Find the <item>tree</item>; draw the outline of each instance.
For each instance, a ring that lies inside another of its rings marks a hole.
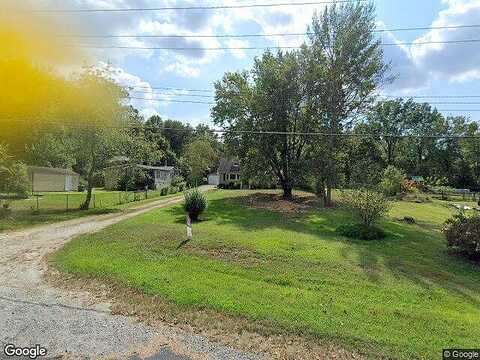
[[[204,138],[198,138],[187,145],[184,150],[183,157],[191,172],[189,181],[192,183],[197,182],[201,182],[207,171],[211,169],[218,161],[218,154],[208,140]]]
[[[325,202],[327,206],[331,205],[331,191],[337,182],[339,175],[339,159],[343,144],[343,140],[334,135],[342,132],[357,115],[368,109],[374,99],[375,90],[390,79],[386,75],[388,67],[383,61],[383,53],[380,41],[373,36],[376,29],[374,7],[370,2],[350,2],[341,4],[335,4],[325,9],[321,16],[315,15],[309,30],[309,43],[303,47],[303,53],[306,58],[308,103],[309,112],[316,120],[317,125],[316,129],[329,135],[321,138],[314,148],[319,160],[317,171],[325,189]]]
[[[406,156],[409,163],[406,167],[411,174],[427,176],[431,175],[427,160],[434,150],[435,140],[430,136],[439,134],[443,121],[443,117],[436,109],[432,109],[428,103],[411,103],[408,109],[408,118],[409,123],[407,127],[406,135],[409,135],[405,145],[409,151]]]
[[[193,129],[187,124],[185,124],[180,121],[167,119],[163,123],[162,135],[167,139],[170,145],[171,150],[178,156],[180,156],[184,148],[190,141],[193,135]]]
[[[25,155],[25,159],[28,164],[47,167],[70,168],[75,164],[75,158],[72,153],[71,146],[69,142],[70,139],[62,132],[57,132],[54,131],[50,132],[38,132],[35,139],[31,144],[27,144],[27,150]]]
[[[382,149],[382,154],[385,164],[395,166],[399,143],[402,141],[402,136],[405,135],[409,125],[409,111],[415,103],[410,99],[406,102],[402,99],[393,100],[383,101],[376,104],[371,112],[368,113],[367,118],[368,129],[367,131],[378,134],[378,138]]]
[[[386,196],[393,196],[397,195],[401,193],[403,189],[403,184],[405,180],[405,175],[398,169],[391,165],[383,171],[382,179],[380,184],[380,188]]]
[[[250,163],[255,162],[259,167],[266,169],[277,178],[283,189],[283,196],[288,199],[292,197],[292,190],[304,173],[306,166],[306,151],[307,137],[287,135],[280,133],[301,132],[307,132],[312,129],[311,118],[306,116],[303,105],[304,101],[303,92],[303,70],[300,65],[299,54],[295,52],[289,53],[279,52],[275,55],[267,51],[261,58],[256,58],[253,69],[248,72],[226,73],[222,80],[215,84],[216,94],[216,104],[212,111],[212,116],[216,125],[222,126],[227,132],[225,140],[228,146],[238,154],[243,162]],[[251,131],[274,132],[270,134],[260,133],[243,133],[238,131]],[[246,157],[255,156],[254,161]]]
[[[23,163],[15,161],[8,153],[8,147],[4,144],[0,143],[0,193],[9,195],[12,194],[19,196],[26,196],[28,192],[28,181],[27,168]]]
[[[65,114],[65,118],[69,119],[69,125],[62,130],[70,139],[72,153],[75,158],[75,167],[87,182],[87,193],[85,201],[81,206],[82,209],[89,209],[93,189],[99,176],[102,175],[108,160],[113,156],[118,154],[118,149],[124,138],[126,129],[131,123],[131,119],[135,117],[131,107],[124,105],[123,100],[126,96],[126,92],[109,78],[109,74],[90,67],[84,71],[75,82],[77,103],[75,107]]]

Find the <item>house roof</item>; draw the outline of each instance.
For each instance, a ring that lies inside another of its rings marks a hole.
[[[139,165],[135,165],[138,167],[143,169],[152,170],[169,171],[173,171],[174,169],[174,167],[172,166],[155,166]]]
[[[220,161],[218,169],[218,173],[231,173],[240,172],[240,169],[239,160],[235,158],[233,159],[221,158]]]
[[[28,166],[28,170],[31,172],[36,173],[48,174],[67,175],[74,175],[79,176],[79,174],[70,169],[47,167]]]

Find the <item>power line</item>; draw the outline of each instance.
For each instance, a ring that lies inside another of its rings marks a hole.
[[[157,90],[164,90],[179,91],[198,92],[208,92],[210,93],[214,90],[202,89],[196,89],[180,88],[170,87],[166,87],[150,86],[152,87],[144,86],[131,86],[131,88],[144,89],[148,90],[152,89]]]
[[[426,99],[431,98],[480,98],[480,95],[418,95],[412,96],[406,95],[402,96],[394,95],[379,95],[380,97],[395,98],[422,98]]]
[[[424,135],[410,134],[403,134],[367,133],[339,133],[317,132],[283,131],[255,130],[235,130],[213,129],[208,129],[209,132],[225,134],[244,134],[267,135],[281,135],[304,136],[345,137],[377,137],[400,138],[420,138],[443,139],[480,139],[480,135],[454,135],[428,134]],[[204,131],[203,129],[199,130],[192,128],[174,128],[151,126],[146,126],[142,124],[125,126],[100,126],[84,124],[53,121],[40,121],[44,124],[61,125],[66,125],[73,128],[78,127],[102,128],[109,129],[147,129],[163,131],[193,132]],[[25,121],[32,121],[30,120],[22,120]]]
[[[177,93],[159,92],[155,91],[139,90],[134,90],[130,91],[133,92],[143,94],[159,95],[168,96],[175,96],[179,97],[182,96],[187,97],[206,98],[214,98],[214,96],[212,95],[193,94]]]
[[[292,46],[248,47],[172,47],[144,46],[146,47],[138,46],[125,46],[105,45],[81,44],[76,47],[94,49],[112,49],[135,50],[163,50],[186,51],[210,51],[233,50],[265,50],[272,49],[279,50],[283,49],[288,50],[300,49],[300,46]],[[411,42],[385,43],[380,43],[381,46],[399,46],[403,45],[414,46],[432,44],[456,44],[479,43],[480,39],[463,39],[461,40],[437,41]]]
[[[102,9],[98,8],[80,9],[48,9],[30,10],[29,13],[46,14],[80,13],[105,13],[138,12],[164,11],[175,10],[212,10],[231,9],[254,8],[271,7],[294,6],[324,5],[331,4],[350,3],[350,0],[339,0],[335,1],[308,1],[292,3],[293,2],[271,3],[247,4],[223,5],[211,5],[189,6],[175,6],[153,7],[122,8],[116,8]],[[358,3],[365,0],[357,0]]]
[[[180,96],[193,97],[210,98],[214,98],[214,96],[208,95],[186,94],[163,93],[150,92],[146,91],[133,91],[138,92],[144,94],[160,95],[169,96],[175,96],[179,97]],[[456,102],[442,101],[437,102],[428,102],[428,104],[433,105],[480,105],[480,102]],[[163,101],[170,101],[167,99],[154,99],[135,97],[129,96],[129,98],[144,100]],[[197,103],[214,104],[213,102],[199,102],[193,101],[193,103]],[[185,102],[191,102],[186,100],[185,100]]]
[[[297,33],[281,33],[259,34],[221,34],[217,35],[213,34],[191,34],[183,35],[179,34],[163,35],[128,34],[128,35],[84,35],[78,34],[64,35],[60,35],[57,37],[66,38],[84,38],[88,39],[121,38],[196,38],[245,38],[268,37],[280,37],[301,36],[305,36],[313,34],[312,32],[299,32]],[[474,24],[470,25],[445,26],[427,27],[396,28],[388,29],[377,29],[373,32],[388,32],[411,31],[427,30],[450,29],[475,28],[479,28],[480,24]]]
[[[131,99],[148,101],[165,102],[183,103],[200,104],[214,105],[216,103],[212,102],[197,101],[191,100],[185,100],[165,99],[152,99],[141,97],[130,96],[126,99]]]
[[[150,86],[152,87],[144,86],[127,86],[128,88],[137,89],[142,89],[140,90],[133,90],[136,92],[142,92],[149,93],[149,90],[162,90],[179,91],[194,92],[209,93],[213,93],[214,90],[204,89],[181,88],[171,87],[166,87]],[[382,94],[378,94],[379,97],[394,98],[422,98],[426,99],[431,98],[480,98],[480,95],[404,95]],[[187,94],[180,94],[187,96],[194,96]],[[211,95],[204,95],[208,97],[214,97]]]

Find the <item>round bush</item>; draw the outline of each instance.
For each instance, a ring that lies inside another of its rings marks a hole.
[[[469,256],[476,259],[480,259],[480,215],[468,217],[464,213],[460,213],[447,220],[442,230],[447,240],[448,247],[452,248],[464,253]]]
[[[162,187],[160,190],[160,195],[163,196],[167,195],[168,193],[168,189],[169,191],[168,187]]]
[[[178,187],[174,186],[170,186],[169,191],[170,194],[174,194],[178,192],[178,190],[179,192]]]
[[[372,240],[381,239],[386,236],[385,232],[381,229],[377,227],[373,226],[367,226],[363,224],[345,224],[347,225],[342,225],[336,229],[336,232],[343,236],[356,239],[367,240]]]
[[[184,207],[185,211],[189,214],[189,216],[192,221],[196,221],[201,213],[207,209],[208,203],[206,197],[202,192],[195,188],[191,190],[185,192],[184,196],[185,198]]]
[[[375,191],[364,189],[359,189],[357,190],[352,190],[342,191],[339,200],[340,205],[347,211],[352,214],[367,228],[372,227],[374,223],[386,215],[389,210],[391,205],[387,198],[382,194]]]

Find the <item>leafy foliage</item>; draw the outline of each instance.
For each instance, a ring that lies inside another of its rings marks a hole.
[[[480,215],[471,216],[467,216],[463,213],[459,213],[446,221],[442,230],[447,240],[448,247],[458,250],[474,258],[480,259]]]
[[[195,189],[187,190],[184,194],[184,199],[185,197],[184,206],[185,211],[189,214],[191,220],[194,221],[198,219],[198,216],[206,210],[208,206],[208,202],[205,194],[201,192],[198,188],[193,188]]]
[[[391,165],[384,170],[380,184],[380,188],[386,196],[394,196],[400,194],[403,190],[404,183],[405,179],[405,174],[400,170]]]
[[[362,190],[351,190],[343,191],[340,196],[340,205],[345,209],[349,211],[357,217],[365,227],[370,227],[381,218],[386,215],[390,208],[390,203],[384,195],[376,191],[360,189]]]
[[[0,143],[0,193],[15,195],[18,197],[26,197],[28,192],[29,186],[28,176],[26,167],[23,163],[14,161],[12,157],[10,157],[6,146]]]
[[[189,184],[193,184],[196,183],[201,184],[207,172],[217,164],[219,156],[216,150],[206,138],[198,138],[187,145],[184,150],[183,157],[190,170]]]

